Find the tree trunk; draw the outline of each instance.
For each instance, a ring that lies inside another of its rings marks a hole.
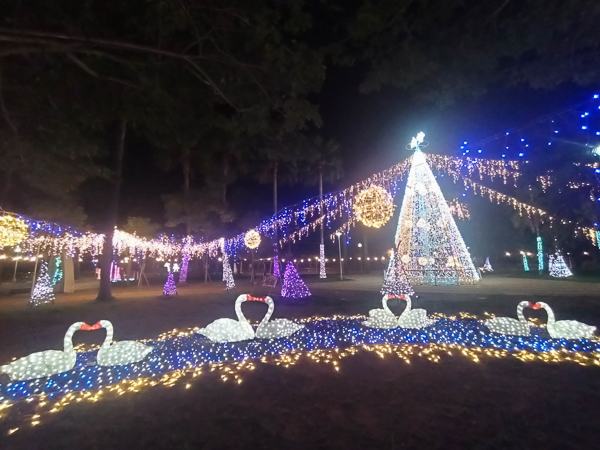
[[[321,205],[323,205],[323,170],[320,166],[319,171],[319,192]],[[324,220],[321,224],[320,231],[320,245],[324,245],[324,225],[325,221]],[[325,213],[324,206],[322,211],[323,215]]]
[[[278,200],[277,196],[278,192],[278,162],[275,162],[273,169],[273,196],[274,216],[275,218],[278,211]],[[273,262],[273,275],[276,277],[280,276],[279,270],[278,247],[278,230],[276,225],[274,231],[273,249],[274,253]]]
[[[190,209],[189,205],[190,203],[190,174],[191,170],[190,153],[190,149],[186,147],[183,149],[182,160],[182,166],[184,181],[184,204],[186,220],[186,236],[190,236],[191,232]]]
[[[101,275],[99,292],[96,301],[108,301],[114,299],[111,291],[110,268],[113,257],[113,237],[117,219],[122,179],[122,173],[126,131],[127,131],[127,120],[121,119],[119,125],[119,133],[118,137],[115,170],[115,178],[113,184],[112,194],[107,215],[107,219],[105,231],[105,239],[102,253],[100,260]]]

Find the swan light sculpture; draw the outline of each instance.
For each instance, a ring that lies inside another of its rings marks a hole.
[[[382,309],[373,309],[369,311],[369,318],[362,322],[362,325],[372,328],[385,329],[389,329],[398,327],[398,319],[392,312],[389,308],[387,303],[388,299],[388,295],[387,294],[382,297]]]
[[[50,350],[34,353],[5,365],[0,366],[0,373],[5,373],[9,375],[12,381],[21,381],[45,377],[57,374],[71,370],[75,366],[77,355],[74,349],[72,339],[74,333],[78,330],[90,330],[94,328],[83,322],[76,322],[69,327],[64,338],[64,351]]]
[[[523,314],[524,308],[532,305],[530,302],[524,301],[518,304],[517,309],[517,314],[518,320],[510,317],[500,317],[487,320],[483,323],[492,333],[496,333],[504,335],[523,336],[530,336],[531,333],[530,326]]]
[[[425,309],[411,309],[411,299],[409,295],[402,295],[400,296],[390,296],[390,298],[395,298],[404,299],[407,304],[406,308],[398,319],[398,326],[402,328],[418,329],[425,328],[434,324],[435,320],[428,317]]]
[[[246,297],[246,301],[258,301],[266,303],[268,306],[268,311],[256,329],[255,337],[261,339],[269,339],[289,336],[305,327],[301,325],[287,319],[276,319],[269,322],[274,310],[274,300],[269,296],[259,298],[248,295]]]
[[[544,301],[529,305],[534,309],[545,309],[548,315],[547,329],[550,335],[554,339],[590,339],[593,337],[596,327],[592,326],[573,320],[566,320],[556,321],[552,309]]]
[[[257,338],[272,338],[289,336],[305,326],[283,319],[278,319],[268,322],[274,310],[274,303],[272,297],[253,297],[246,294],[242,294],[236,299],[235,306],[235,310],[238,320],[223,318],[215,321],[203,328],[196,328],[194,331],[205,336],[212,341],[221,343],[230,342],[235,342]],[[246,301],[258,301],[268,304],[268,311],[255,332],[252,327],[248,322],[241,309],[241,304]]]
[[[102,366],[111,366],[131,364],[142,360],[153,351],[153,347],[136,341],[125,341],[113,342],[114,329],[112,323],[107,320],[101,320],[90,328],[95,329],[106,328],[107,334],[104,342],[98,352],[97,359],[98,364]]]

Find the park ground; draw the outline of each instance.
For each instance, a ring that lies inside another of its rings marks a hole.
[[[600,409],[600,368],[567,363],[520,362],[514,358],[484,359],[477,363],[459,355],[445,357],[438,363],[415,357],[409,364],[396,357],[381,358],[372,353],[364,352],[341,361],[338,373],[330,365],[304,360],[287,369],[269,364],[256,364],[256,370],[243,373],[243,384],[223,382],[217,373],[206,372],[187,389],[184,382],[171,388],[160,386],[90,404],[76,404],[50,416],[36,427],[26,426],[8,437],[0,419],[0,449],[101,449],[270,449],[341,448],[350,449],[467,448],[471,449],[504,448],[598,448],[600,429],[597,425]],[[0,298],[0,364],[35,351],[61,348],[64,332],[72,322],[108,319],[114,323],[116,340],[153,338],[166,331],[205,325],[220,317],[234,317],[233,300],[241,293],[267,294],[267,289],[239,282],[235,292],[224,292],[222,284],[190,284],[180,287],[177,298],[161,299],[161,286],[115,288],[116,301],[104,304],[93,302],[93,290],[58,296],[55,304],[33,309],[26,306],[28,297],[21,295]],[[479,286],[441,287],[415,287],[419,297],[413,306],[451,315],[464,311],[483,316],[485,312],[514,317],[518,301],[547,301],[559,319],[573,319],[600,326],[600,284],[563,280],[522,279],[490,276]],[[380,277],[361,275],[349,281],[307,281],[314,296],[305,300],[276,299],[275,318],[366,314],[369,309],[380,307]],[[243,309],[250,320],[258,321],[264,313],[264,305],[249,304]],[[102,334],[80,333],[74,342],[101,343]],[[546,320],[539,311],[536,318]]]

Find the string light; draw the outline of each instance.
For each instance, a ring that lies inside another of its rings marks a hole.
[[[319,258],[319,267],[320,267],[319,271],[320,275],[320,279],[326,279],[327,277],[326,273],[325,254],[324,245],[320,243]]]
[[[423,153],[417,145],[412,158],[412,163],[408,178],[395,239],[397,249],[412,284],[477,284],[481,278],[474,266],[469,253],[451,214],[447,204]]]
[[[182,389],[188,389],[193,381],[208,371],[216,372],[222,380],[242,384],[241,373],[256,370],[257,364],[271,364],[288,369],[303,360],[329,365],[334,371],[340,371],[341,359],[367,352],[383,357],[394,356],[408,363],[420,357],[437,364],[448,356],[466,357],[477,364],[487,358],[500,358],[513,357],[523,362],[537,361],[549,363],[574,363],[585,366],[600,366],[600,344],[597,340],[564,338],[548,339],[549,330],[540,325],[532,326],[530,336],[507,336],[490,333],[484,322],[471,314],[461,313],[457,316],[445,316],[439,313],[432,316],[436,321],[431,327],[420,329],[375,329],[362,326],[365,316],[323,318],[317,317],[300,320],[303,327],[291,336],[277,339],[266,339],[235,343],[214,343],[198,337],[191,331],[173,330],[148,343],[155,348],[144,361],[127,365],[111,367],[89,365],[97,353],[97,348],[80,348],[75,365],[70,371],[44,378],[39,378],[0,385],[0,414],[14,414],[11,423],[21,416],[22,409],[13,407],[22,401],[31,403],[34,415],[23,418],[40,423],[45,415],[58,413],[74,403],[86,402],[92,404],[105,399],[138,392],[154,386],[172,387],[182,382]]]
[[[176,295],[178,294],[174,278],[173,271],[169,271],[168,276],[163,289],[163,296],[167,296],[165,297]]]
[[[40,271],[33,290],[31,296],[29,304],[32,306],[38,306],[50,302],[54,303],[55,298],[52,285],[48,271],[48,265],[46,261],[42,261],[40,265]]]
[[[7,246],[15,246],[27,238],[29,228],[25,222],[21,219],[5,213],[0,218],[0,247]]]
[[[244,238],[244,242],[247,247],[252,250],[257,248],[260,244],[261,240],[260,234],[255,230],[250,230],[245,234]]]
[[[362,222],[365,226],[379,228],[387,223],[392,216],[394,209],[393,200],[391,194],[380,186],[372,186],[360,192],[356,197],[353,206],[353,210],[358,220]]]

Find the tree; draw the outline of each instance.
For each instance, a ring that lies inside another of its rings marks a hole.
[[[564,82],[573,82],[584,85],[596,82],[599,74],[600,38],[594,26],[600,14],[600,5],[583,0],[566,2],[559,0],[538,0],[526,2],[503,0],[484,2],[475,0],[421,1],[405,0],[401,1],[385,0],[374,2],[359,2],[356,6],[346,1],[332,0],[326,3],[337,15],[339,26],[330,31],[338,44],[333,47],[334,58],[339,64],[350,65],[362,62],[368,64],[368,72],[360,88],[362,92],[376,91],[388,86],[409,90],[426,99],[441,104],[451,103],[459,96],[484,93],[489,86],[499,83],[527,83],[536,88],[552,88]]]
[[[184,212],[191,196],[189,153],[197,139],[190,123],[218,115],[238,123],[243,134],[251,137],[273,129],[289,131],[300,128],[308,122],[319,123],[317,107],[307,98],[310,93],[318,91],[324,77],[321,52],[313,50],[300,37],[310,29],[310,16],[303,10],[301,1],[273,4],[265,0],[251,3],[235,1],[225,8],[217,0],[186,0],[179,2],[151,2],[139,0],[128,2],[87,2],[76,5],[50,5],[38,0],[24,8],[15,0],[6,10],[11,12],[0,20],[0,56],[16,92],[25,87],[33,87],[31,99],[42,98],[50,105],[60,105],[73,113],[75,130],[62,145],[67,148],[76,148],[78,134],[87,136],[105,150],[110,197],[104,222],[97,228],[106,234],[99,300],[112,298],[108,276],[112,250],[112,234],[117,218],[123,159],[128,133],[147,133],[157,122],[157,115],[167,116],[181,98],[173,93],[197,89],[198,95],[190,96],[186,107],[199,95],[211,98],[203,103],[204,116],[178,114],[174,120],[174,131],[160,145],[181,150],[184,177]],[[1,100],[4,125],[6,160],[6,180],[3,192],[13,190],[15,169],[22,158],[22,145],[12,145],[20,135],[12,120],[12,106]],[[42,84],[60,86],[50,99],[40,95],[38,79]],[[47,150],[38,148],[29,163]],[[107,145],[107,136],[115,137],[116,144]],[[48,123],[30,108],[40,123]],[[186,129],[185,139],[179,139]]]
[[[151,239],[155,238],[158,233],[159,225],[151,222],[150,218],[132,216],[128,218],[127,224],[125,225],[124,230],[125,231],[132,234],[134,233],[138,236],[145,238]]]

